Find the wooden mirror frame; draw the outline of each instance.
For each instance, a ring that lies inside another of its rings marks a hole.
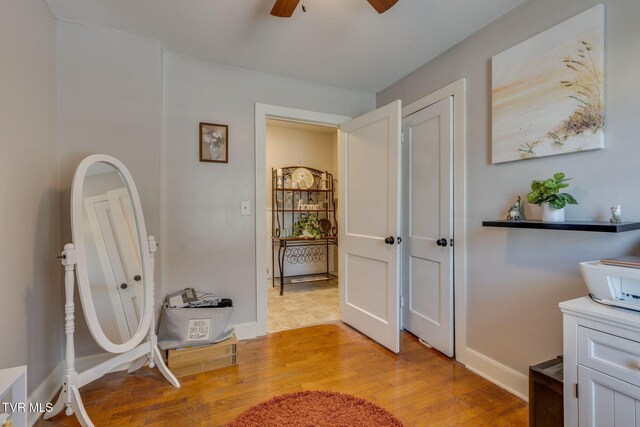
[[[131,350],[142,342],[148,336],[153,310],[153,282],[148,279],[152,277],[150,256],[148,249],[148,239],[139,195],[132,176],[123,163],[114,157],[102,154],[96,154],[87,157],[78,166],[74,174],[71,191],[71,220],[72,238],[76,248],[77,256],[76,274],[78,287],[84,314],[89,330],[95,341],[105,350],[111,353],[124,353]],[[83,192],[86,175],[90,167],[97,163],[105,163],[114,167],[119,173],[129,192],[137,228],[142,273],[143,293],[144,297],[142,315],[136,333],[127,341],[121,344],[115,343],[108,338],[101,327],[96,311],[89,279],[85,247],[83,216]]]

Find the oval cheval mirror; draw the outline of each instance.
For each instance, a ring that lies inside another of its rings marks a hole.
[[[98,161],[92,156],[83,161],[77,168],[72,188],[72,230],[78,256],[77,268],[78,287],[86,320],[93,337],[100,346],[112,353],[126,352],[140,343],[149,331],[151,290],[148,282],[149,258],[147,247],[147,237],[138,194],[134,183],[126,167],[115,159]]]
[[[155,335],[153,257],[157,247],[155,239],[147,234],[139,196],[131,174],[119,160],[107,155],[97,154],[85,158],[76,169],[71,190],[71,220],[73,243],[66,244],[60,258],[65,270],[65,332],[66,338],[65,367],[61,390],[51,410],[43,415],[47,420],[64,410],[67,416],[75,414],[83,427],[94,427],[80,397],[80,388],[120,366],[127,366],[130,374],[147,365],[151,368],[157,367],[168,382],[177,388],[181,385],[164,363]],[[117,355],[81,372],[75,368],[74,319],[74,291],[75,277],[87,325],[93,338],[104,350]]]

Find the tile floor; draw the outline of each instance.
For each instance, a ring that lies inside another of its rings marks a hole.
[[[276,282],[275,289],[268,281],[268,332],[275,332],[335,321],[340,319],[339,306],[339,293],[337,280],[330,281],[299,283],[285,286],[284,296],[279,296],[279,286]]]

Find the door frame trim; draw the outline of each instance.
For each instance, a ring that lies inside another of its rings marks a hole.
[[[466,365],[467,358],[467,311],[466,242],[467,238],[466,219],[466,79],[462,78],[402,108],[402,119],[443,99],[453,96],[453,182],[454,193],[453,206],[454,252],[453,257],[454,267],[453,271],[454,289],[454,317],[453,326],[455,359]],[[400,284],[402,289],[404,284]]]
[[[255,232],[256,244],[255,248],[256,264],[256,336],[267,335],[267,246],[266,195],[266,119],[270,118],[330,126],[338,128],[343,123],[351,119],[352,117],[322,113],[299,109],[266,104],[255,103]]]

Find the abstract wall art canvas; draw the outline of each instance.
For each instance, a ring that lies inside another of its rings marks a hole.
[[[492,62],[492,163],[499,163],[604,148],[604,6],[600,4],[493,57]]]

